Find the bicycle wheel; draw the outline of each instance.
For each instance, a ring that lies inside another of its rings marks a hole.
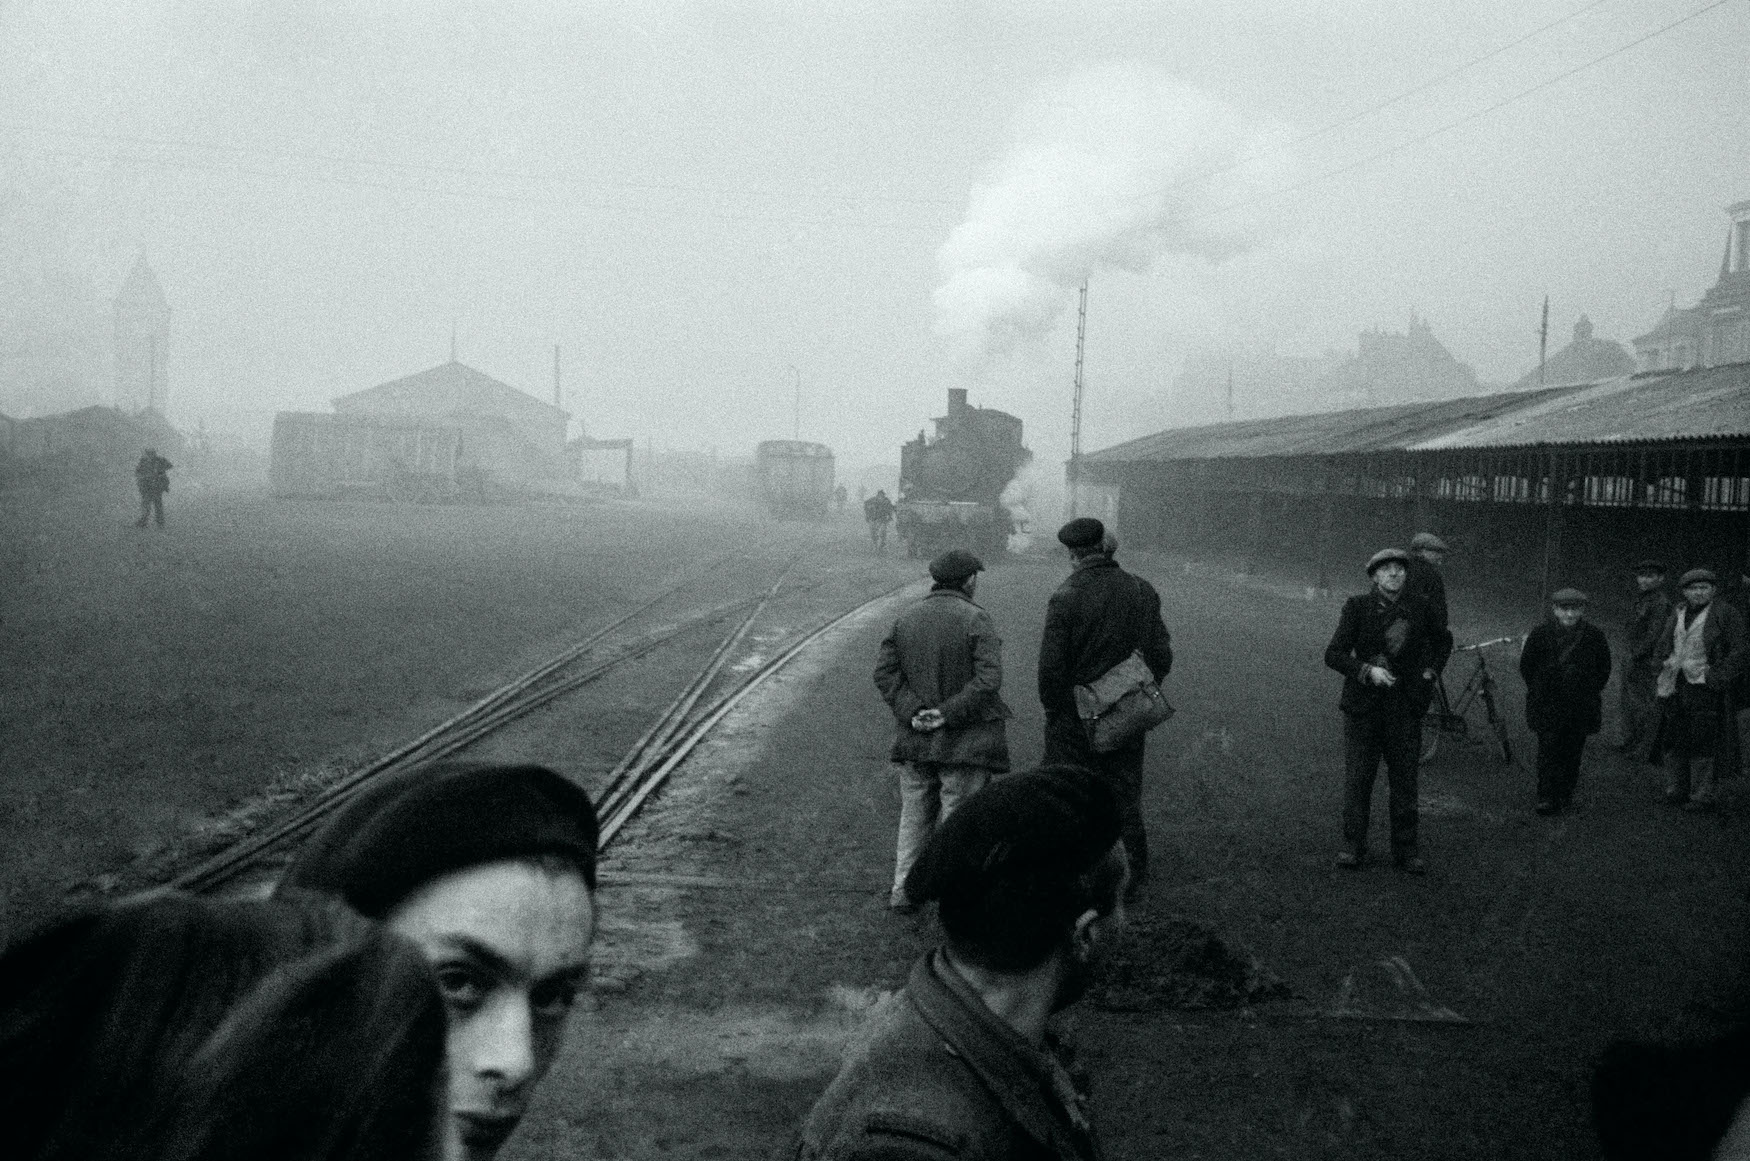
[[[1434,697],[1423,717],[1422,730],[1423,743],[1420,762],[1430,762],[1438,753],[1442,734],[1450,730],[1450,706],[1442,679],[1437,676],[1434,691]]]

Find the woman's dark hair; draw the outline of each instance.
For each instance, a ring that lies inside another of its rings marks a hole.
[[[445,1012],[418,948],[327,900],[295,896],[269,902],[214,902],[172,895],[77,916],[28,939],[0,957],[0,1116],[7,1126],[9,1155],[36,1161],[151,1157],[157,1161],[313,1161],[436,1157],[440,1140]]]

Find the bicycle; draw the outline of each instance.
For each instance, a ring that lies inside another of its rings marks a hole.
[[[1469,738],[1469,710],[1480,701],[1504,765],[1513,763],[1513,754],[1506,721],[1496,700],[1497,683],[1487,664],[1487,649],[1516,642],[1521,638],[1508,636],[1463,646],[1453,652],[1475,652],[1478,664],[1455,701],[1449,699],[1443,676],[1436,676],[1433,701],[1424,719],[1424,745],[1421,757],[1424,762],[1432,760],[1438,752],[1442,735],[1451,734],[1461,738]]]

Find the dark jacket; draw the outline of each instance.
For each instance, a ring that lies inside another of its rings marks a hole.
[[[1665,656],[1670,653],[1671,638],[1666,636],[1661,649],[1661,631],[1672,611],[1673,601],[1663,587],[1637,593],[1623,631],[1625,643],[1624,673],[1644,676],[1657,673]]]
[[[1345,677],[1338,707],[1348,714],[1405,713],[1419,717],[1427,709],[1434,687],[1421,676],[1438,655],[1435,638],[1436,628],[1426,604],[1401,597],[1390,602],[1376,590],[1347,599],[1340,615],[1339,623],[1325,653],[1325,664]],[[1364,664],[1381,664],[1398,679],[1390,688],[1363,683],[1359,675]]]
[[[1101,1154],[1085,1115],[1083,1099],[1055,1056],[1030,1045],[992,1013],[935,952],[915,964],[904,990],[880,1003],[846,1053],[842,1069],[817,1102],[803,1124],[794,1156],[803,1161],[1044,1161],[1095,1161]]]
[[[1601,729],[1601,695],[1611,673],[1612,661],[1608,643],[1603,631],[1583,618],[1571,631],[1550,619],[1530,631],[1520,657],[1520,672],[1526,683],[1526,722],[1533,732],[1581,730],[1590,735]]]
[[[1449,612],[1444,578],[1438,568],[1412,551],[1409,558],[1406,579],[1401,596],[1424,604],[1428,610],[1435,632],[1434,641],[1435,647],[1434,658],[1429,667],[1439,672],[1444,669],[1452,651],[1454,642],[1449,625]]]
[[[161,456],[143,456],[138,461],[134,470],[137,488],[142,496],[155,496],[165,494],[170,488],[168,473],[174,466],[169,461]]]
[[[1750,669],[1750,644],[1743,615],[1732,605],[1715,597],[1708,607],[1710,611],[1702,628],[1702,641],[1707,654],[1708,670],[1703,686],[1710,691],[1730,695],[1739,679]],[[1662,667],[1674,652],[1678,612],[1688,606],[1686,602],[1678,601],[1667,616],[1661,630],[1656,654]]]
[[[892,761],[966,764],[1002,771],[1010,769],[1004,722],[1012,714],[999,693],[1002,680],[1001,641],[987,612],[957,589],[938,588],[902,614],[881,644],[874,675],[875,684],[893,712],[898,730],[891,752]],[[911,717],[925,707],[941,710],[946,724],[940,729],[923,734],[910,728]]]
[[[864,512],[866,521],[874,523],[886,523],[892,521],[895,509],[891,500],[882,493],[878,493],[864,501]]]
[[[1138,650],[1157,681],[1169,674],[1173,658],[1169,634],[1161,618],[1159,595],[1148,581],[1122,570],[1109,556],[1091,556],[1077,561],[1072,572],[1049,599],[1038,662],[1038,696],[1048,715],[1075,714],[1074,688],[1100,677]]]

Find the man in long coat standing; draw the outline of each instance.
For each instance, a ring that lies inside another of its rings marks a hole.
[[[140,499],[140,513],[135,527],[146,528],[149,514],[154,517],[156,525],[164,526],[163,496],[170,488],[168,473],[174,467],[168,460],[158,454],[155,448],[146,447],[134,469],[137,489]]]
[[[1588,597],[1575,588],[1563,588],[1552,595],[1552,616],[1529,633],[1521,655],[1519,668],[1527,686],[1526,717],[1528,727],[1538,735],[1536,812],[1547,816],[1568,808],[1578,777],[1586,738],[1600,730],[1602,693],[1610,677],[1612,662],[1608,642],[1601,630],[1583,618]]]
[[[1337,856],[1337,866],[1356,871],[1365,863],[1372,793],[1382,758],[1387,770],[1392,858],[1398,869],[1419,875],[1425,871],[1418,840],[1418,781],[1422,720],[1433,692],[1434,663],[1441,653],[1441,633],[1425,602],[1403,596],[1410,558],[1403,549],[1390,548],[1379,551],[1366,563],[1373,591],[1348,598],[1325,654],[1325,665],[1345,676],[1339,707],[1343,715],[1346,771],[1343,816],[1344,847]]]
[[[1049,599],[1038,662],[1038,693],[1046,714],[1044,760],[1048,764],[1069,764],[1087,769],[1109,781],[1119,802],[1123,840],[1128,854],[1133,892],[1147,877],[1148,843],[1140,806],[1146,736],[1140,736],[1111,753],[1094,751],[1076,710],[1074,687],[1093,682],[1138,651],[1157,683],[1169,673],[1173,660],[1169,634],[1161,617],[1159,595],[1148,581],[1120,569],[1107,545],[1105,525],[1097,519],[1082,516],[1065,524],[1057,535],[1072,557],[1072,573]]]
[[[1663,757],[1667,767],[1666,801],[1695,812],[1713,809],[1718,775],[1734,773],[1738,755],[1731,694],[1750,662],[1750,646],[1743,617],[1730,604],[1716,600],[1717,576],[1707,568],[1694,568],[1684,574],[1679,583],[1684,599],[1670,614],[1662,631],[1662,664],[1657,686],[1662,718],[1652,757]]]
[[[1012,713],[1000,696],[1002,677],[1001,642],[989,614],[973,601],[982,562],[966,550],[952,549],[931,561],[932,590],[923,600],[902,613],[881,645],[873,680],[895,717],[897,730],[890,757],[899,767],[901,806],[890,907],[904,914],[916,909],[904,890],[905,879],[929,835],[959,804],[985,785],[990,775],[1010,769],[1005,722]]]
[[[1657,721],[1656,691],[1661,664],[1670,643],[1661,634],[1673,604],[1665,589],[1666,566],[1660,561],[1644,560],[1634,567],[1637,590],[1629,617],[1623,628],[1625,651],[1620,687],[1620,713],[1622,724],[1621,752],[1632,754],[1644,750],[1650,741]]]

